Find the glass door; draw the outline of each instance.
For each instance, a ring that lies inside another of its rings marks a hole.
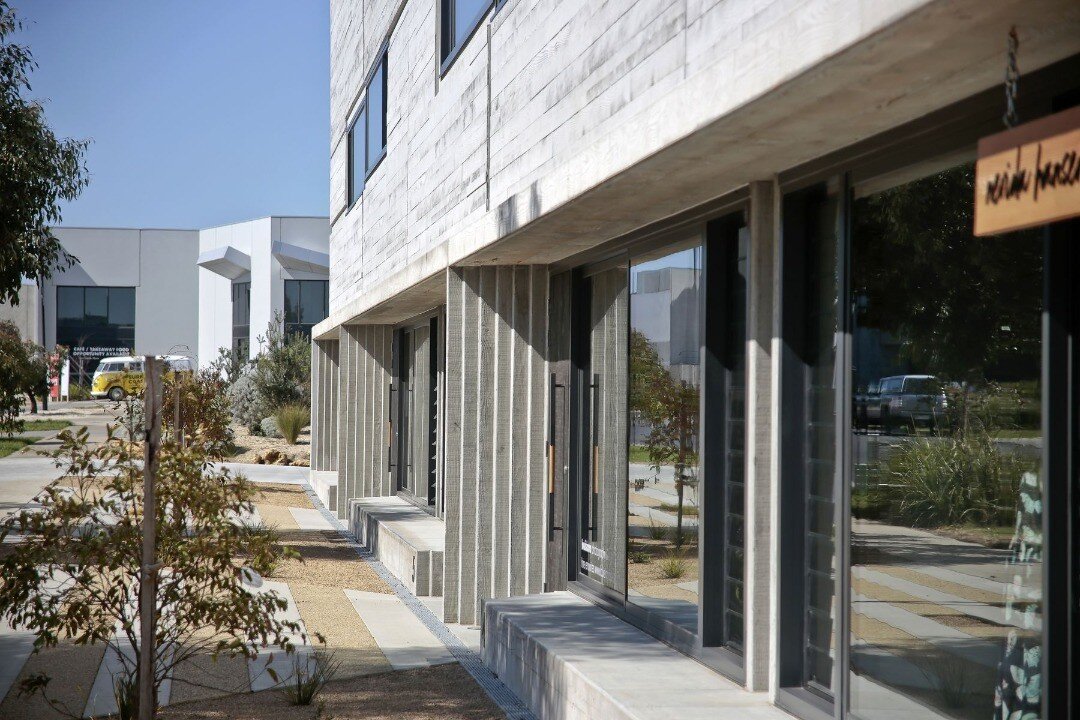
[[[626,589],[626,437],[627,319],[628,303],[626,266],[620,265],[591,275],[581,281],[580,298],[585,311],[578,319],[579,324],[575,392],[578,410],[577,485],[579,544],[577,576],[622,596]]]

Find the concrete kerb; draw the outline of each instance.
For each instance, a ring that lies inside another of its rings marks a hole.
[[[369,563],[376,572],[415,615],[446,647],[453,656],[507,716],[513,720],[536,720],[536,716],[516,696],[482,661],[478,654],[471,650],[455,635],[400,581],[366,548],[354,539],[339,519],[325,507],[308,481],[301,484],[313,505],[365,562]]]

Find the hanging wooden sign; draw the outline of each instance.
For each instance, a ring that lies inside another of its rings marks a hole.
[[[1069,218],[1080,216],[1080,107],[1076,107],[979,140],[975,179],[975,236],[984,236],[1022,229]]]

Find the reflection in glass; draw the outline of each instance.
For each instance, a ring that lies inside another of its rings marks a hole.
[[[854,206],[852,253],[854,467],[851,508],[851,708],[862,718],[965,718],[1039,718],[1041,696],[1041,477],[1042,434],[1040,404],[1042,244],[1038,230],[991,238],[972,237],[973,171],[966,165],[857,199]]]
[[[286,280],[284,294],[285,316],[285,331],[287,335],[298,334],[310,337],[312,327],[326,317],[328,313],[327,299],[328,281],[322,280]]]
[[[579,570],[593,580],[621,594],[626,588],[626,463],[627,271],[624,266],[595,274],[588,279],[590,318],[589,365],[585,387],[587,442],[585,450],[588,470],[583,489],[582,540]]]
[[[385,103],[386,77],[386,61],[384,57],[377,67],[368,86],[366,102],[366,115],[367,171],[370,172],[383,156],[386,144]]]
[[[804,395],[800,404],[803,415],[794,425],[805,433],[800,444],[804,449],[803,459],[805,550],[803,569],[803,646],[802,683],[820,695],[831,697],[834,689],[833,672],[836,655],[835,629],[836,609],[835,595],[836,567],[835,536],[836,532],[834,495],[837,444],[835,395],[837,383],[836,341],[839,321],[837,307],[838,279],[838,220],[839,198],[834,189],[814,198],[806,207],[804,245],[801,249],[806,281],[800,300],[804,335],[801,342],[802,376],[799,385]]]
[[[698,555],[697,551],[700,357],[699,298],[701,275],[701,248],[695,239],[693,246],[635,259],[630,270],[630,421],[628,529],[629,540],[627,600],[693,632],[698,633]]]

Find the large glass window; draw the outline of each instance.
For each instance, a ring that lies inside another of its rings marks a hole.
[[[643,607],[695,634],[698,629],[699,582],[697,540],[699,509],[700,326],[699,313],[702,271],[702,248],[697,238],[687,247],[666,248],[661,252],[635,257],[630,269],[629,358],[629,399],[630,421],[628,529],[628,602]]]
[[[364,101],[348,132],[348,200],[350,208],[363,193],[367,177],[385,156],[387,139],[387,51],[384,50],[369,80]]]
[[[285,335],[300,334],[310,337],[312,327],[328,316],[328,280],[285,280]]]
[[[780,578],[781,686],[808,691],[813,701],[831,702],[835,691],[834,670],[837,666],[837,603],[836,503],[838,455],[836,398],[843,365],[837,359],[840,325],[838,297],[842,267],[840,260],[840,187],[820,186],[784,198],[783,279],[784,283],[782,377],[783,432],[781,438],[781,558],[784,567]]]
[[[852,211],[851,295],[853,356],[850,611],[850,699],[852,711],[867,720],[906,715],[927,718],[1039,718],[1042,695],[1042,524],[1041,319],[1044,282],[1042,229],[983,239],[972,236],[973,167],[964,165],[895,187],[857,189]]]
[[[233,348],[245,357],[249,355],[250,341],[250,281],[232,284],[232,338]]]
[[[497,3],[493,0],[442,0],[441,60],[445,64],[457,54],[490,8]]]
[[[58,286],[56,290],[56,343],[70,348],[74,372],[79,382],[85,382],[93,372],[101,358],[112,355],[127,355],[134,347],[135,321],[135,289],[130,287]]]

